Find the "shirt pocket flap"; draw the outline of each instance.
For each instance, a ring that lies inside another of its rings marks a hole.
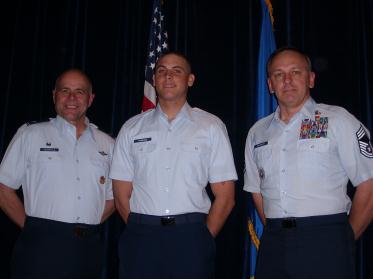
[[[200,143],[181,143],[181,150],[185,152],[198,153],[203,154],[208,153],[208,147]]]
[[[297,144],[297,148],[299,151],[303,151],[322,152],[327,152],[329,149],[330,142],[328,138],[320,138],[316,139],[303,139],[298,141]]]

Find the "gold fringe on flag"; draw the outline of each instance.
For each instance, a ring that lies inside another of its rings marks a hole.
[[[248,224],[248,229],[250,237],[253,243],[257,250],[259,249],[260,240],[259,239],[257,235],[253,224],[251,220],[252,219],[249,219]]]
[[[273,7],[271,3],[271,0],[265,0],[265,2],[268,8],[271,20],[272,26],[274,25],[273,9]]]

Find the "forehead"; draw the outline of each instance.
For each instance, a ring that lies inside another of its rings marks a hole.
[[[174,54],[169,54],[162,56],[157,62],[156,66],[157,68],[162,66],[165,67],[180,67],[186,69],[188,69],[188,62],[182,57],[178,55]]]
[[[272,70],[276,70],[277,68],[289,66],[298,67],[305,67],[309,66],[304,56],[297,52],[290,50],[286,50],[286,51],[279,53],[273,60],[270,66],[271,71]]]
[[[65,86],[70,85],[68,86],[83,87],[90,87],[89,82],[85,77],[85,76],[78,72],[73,71],[63,74],[57,81],[56,86]]]

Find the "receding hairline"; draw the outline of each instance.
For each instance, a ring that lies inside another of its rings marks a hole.
[[[57,78],[55,82],[54,90],[56,90],[59,84],[64,77],[68,74],[72,73],[76,73],[80,75],[88,84],[89,89],[89,93],[91,93],[93,92],[93,88],[91,80],[86,73],[79,69],[75,68],[70,68],[72,69],[68,69],[61,73]]]
[[[285,46],[287,47],[282,47],[276,50],[269,56],[266,66],[267,76],[271,75],[270,74],[269,70],[272,65],[274,60],[280,55],[286,52],[292,52],[297,54],[301,57],[303,58],[307,65],[307,69],[310,71],[312,71],[312,64],[310,59],[309,56],[299,49],[293,47]]]

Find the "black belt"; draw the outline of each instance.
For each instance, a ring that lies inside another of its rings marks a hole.
[[[160,216],[148,215],[136,213],[130,213],[128,220],[128,223],[132,223],[148,225],[153,225],[166,226],[182,224],[195,223],[206,223],[206,214],[202,213],[191,213],[175,215],[167,216]]]
[[[74,235],[80,238],[85,238],[97,234],[101,232],[101,224],[96,225],[77,223],[67,223],[59,221],[52,220],[35,217],[27,216],[25,223],[25,228],[36,231],[42,233],[54,234],[61,235],[61,234],[66,235]]]
[[[316,226],[337,223],[344,223],[348,221],[347,214],[345,213],[338,213],[340,214],[326,215],[317,216],[303,217],[278,218],[266,218],[266,226],[269,228],[282,228],[289,229],[299,227],[303,227]]]

